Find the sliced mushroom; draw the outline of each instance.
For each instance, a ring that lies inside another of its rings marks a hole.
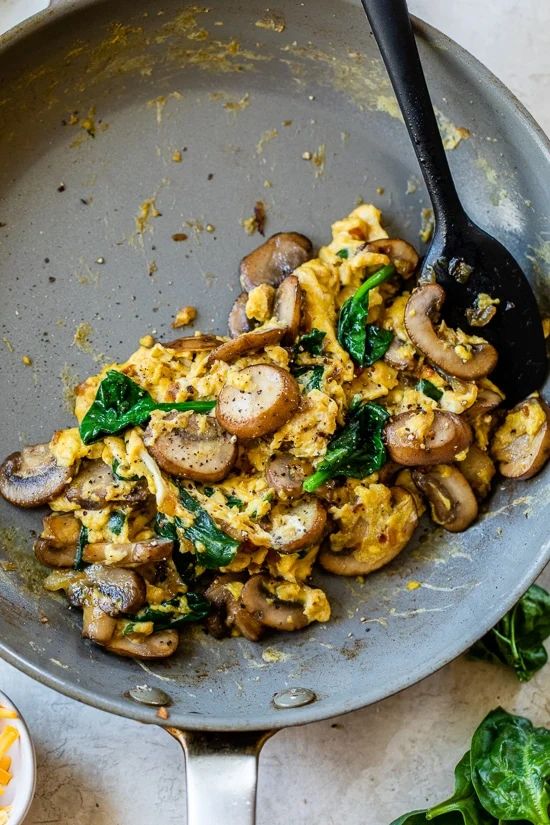
[[[67,596],[70,602],[74,606],[82,607],[94,595],[94,603],[109,615],[115,617],[127,613],[136,613],[146,602],[146,589],[144,581],[135,571],[119,568],[108,567],[98,564],[93,564],[88,567],[67,586]]]
[[[394,336],[384,356],[384,360],[396,369],[404,371],[408,370],[411,371],[415,369],[415,358],[411,345]]]
[[[383,528],[382,532],[374,536],[370,520],[377,526],[376,514],[366,513],[358,518],[348,547],[341,551],[323,548],[318,558],[322,567],[333,574],[347,576],[359,576],[366,575],[384,566],[394,559],[406,546],[410,540],[418,523],[418,514],[414,497],[405,489],[395,486],[391,488],[392,500],[392,511]]]
[[[227,363],[231,363],[249,353],[280,343],[285,334],[286,330],[280,327],[262,327],[243,334],[238,337],[225,342],[210,353],[207,363],[211,364],[218,359]]]
[[[281,343],[292,346],[297,336],[300,328],[302,304],[302,292],[298,278],[294,275],[290,275],[283,280],[277,290],[275,299],[274,314],[278,322],[285,330]]]
[[[402,277],[406,279],[413,275],[417,268],[419,260],[419,256],[413,246],[404,240],[397,238],[389,239],[381,238],[366,244],[365,250],[369,252],[381,253],[387,255],[397,271]]]
[[[295,412],[300,402],[300,392],[298,384],[287,370],[267,364],[257,364],[240,370],[237,375],[241,389],[228,383],[221,390],[216,408],[216,418],[224,429],[240,438],[246,439],[259,437],[279,429]]]
[[[263,625],[280,631],[292,631],[301,629],[307,626],[310,621],[304,610],[304,605],[299,602],[285,601],[277,597],[277,587],[285,582],[262,575],[255,575],[248,580],[243,589],[241,599],[246,609]]]
[[[34,545],[34,550],[37,560],[47,566],[55,568],[73,567],[75,559],[76,549],[81,527],[80,522],[71,514],[53,513],[43,518],[43,530],[41,535]]]
[[[253,326],[251,319],[249,319],[246,313],[246,306],[248,298],[247,292],[241,292],[235,301],[228,317],[228,326],[231,337],[235,338],[243,334],[252,330]]]
[[[493,411],[502,404],[503,399],[498,393],[490,389],[483,387],[479,387],[475,403],[466,410],[465,413],[469,420],[473,420],[479,416],[491,413]]]
[[[463,358],[457,351],[456,345],[439,337],[431,321],[440,311],[445,299],[445,293],[442,287],[434,283],[421,285],[413,291],[407,303],[405,314],[405,325],[410,338],[418,349],[433,363],[449,374],[465,380],[474,380],[487,376],[496,366],[498,355],[496,349],[490,344],[486,342],[474,344],[469,358]]]
[[[106,613],[96,604],[92,601],[83,605],[83,615],[82,636],[91,640],[99,644],[104,644],[110,641],[114,634],[117,626],[117,620]]]
[[[429,431],[424,438],[419,438],[415,426],[415,420],[421,411],[404,412],[392,418],[385,428],[385,438],[389,454],[392,460],[399,464],[410,466],[438,464],[451,461],[471,444],[473,435],[470,426],[458,415],[449,412],[433,410],[434,419]]]
[[[172,655],[177,649],[179,638],[178,631],[169,628],[138,639],[127,636],[116,636],[107,643],[103,645],[105,649],[120,656],[146,660],[165,658]]]
[[[286,507],[281,504],[275,506],[270,513],[271,528],[270,533],[272,546],[280,553],[292,553],[320,542],[326,527],[327,517],[326,511],[320,501],[314,497],[307,497]]]
[[[74,467],[65,467],[58,464],[48,444],[39,444],[32,446],[24,447],[21,451],[13,453],[6,458],[0,467],[0,494],[9,502],[20,507],[29,508],[41,506],[62,493],[65,488],[70,482],[73,475]]]
[[[85,460],[82,464],[79,472],[65,492],[67,500],[78,505],[82,508],[90,510],[103,508],[107,502],[114,501],[120,504],[135,504],[145,501],[150,496],[145,479],[140,479],[128,492],[128,482],[122,482],[114,477],[110,468],[101,458],[91,461]]]
[[[151,538],[151,539],[135,542],[126,542],[118,543],[100,542],[87,544],[84,550],[83,557],[85,562],[105,565],[110,568],[119,567],[127,568],[138,567],[144,564],[165,560],[171,556],[173,549],[173,541],[165,538]]]
[[[503,423],[495,433],[492,445],[492,452],[499,465],[499,472],[507,478],[529,479],[541,470],[550,456],[550,408],[540,397],[532,396],[520,403],[508,413]]]
[[[302,234],[291,232],[283,232],[273,235],[265,242],[242,259],[240,266],[240,279],[243,290],[248,291],[263,283],[277,287],[286,276],[290,274],[299,266],[311,258],[312,254],[312,245],[310,240]]]
[[[40,538],[34,542],[34,551],[36,559],[43,565],[53,568],[70,568],[74,565],[76,553],[76,545],[56,547],[51,540]]]
[[[186,352],[205,352],[213,349],[223,343],[223,339],[213,335],[198,335],[183,337],[167,342],[163,342],[162,345],[179,353]]]
[[[241,581],[230,575],[217,576],[205,592],[205,596],[211,603],[216,611],[207,618],[207,627],[212,636],[220,638],[234,627],[243,636],[251,641],[257,641],[263,636],[263,625],[245,609],[240,599]]]
[[[286,453],[275,456],[269,463],[266,470],[266,478],[268,483],[275,491],[279,495],[285,498],[295,498],[303,495],[303,489],[302,484],[305,479],[312,471],[312,465],[303,459],[299,459],[289,453]]]
[[[492,480],[496,472],[495,465],[488,453],[481,449],[476,444],[472,444],[469,448],[465,459],[459,462],[458,468],[464,476],[479,500],[486,498],[490,491]]]
[[[188,415],[175,412],[164,417],[165,428],[157,424],[153,430],[150,426],[145,433],[144,440],[149,452],[161,468],[176,477],[187,478],[206,483],[221,481],[229,473],[237,458],[238,449],[235,437],[223,431],[214,416]],[[181,426],[174,426],[174,422],[180,422]]]
[[[451,532],[462,532],[476,519],[478,512],[478,505],[473,491],[463,474],[455,467],[447,465],[436,465],[431,467],[415,469],[412,473],[414,482],[430,503],[431,516],[433,521]]]

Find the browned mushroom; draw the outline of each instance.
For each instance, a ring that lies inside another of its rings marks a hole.
[[[6,458],[0,467],[0,494],[9,502],[20,507],[29,508],[41,506],[62,493],[65,488],[70,482],[73,475],[74,467],[65,467],[58,464],[48,444],[39,444],[32,446],[24,447],[21,451],[13,453]]]
[[[408,370],[411,371],[415,368],[415,357],[411,345],[394,336],[387,351],[384,356],[384,360],[396,369],[404,371]]]
[[[420,410],[402,413],[392,418],[385,428],[385,438],[390,458],[397,463],[408,466],[435,464],[451,461],[471,444],[472,438],[471,428],[460,416],[444,411],[433,411],[433,422],[425,436],[419,438],[416,425],[418,416],[427,414]]]
[[[223,339],[213,335],[197,335],[193,336],[182,337],[168,342],[162,342],[163,347],[173,350],[178,353],[189,352],[205,352],[213,349],[223,343]]]
[[[146,589],[144,581],[135,571],[119,568],[108,567],[98,564],[93,564],[88,567],[79,575],[68,581],[66,592],[70,603],[74,606],[82,607],[86,603],[90,602],[92,595],[94,603],[105,613],[111,616],[116,617],[126,613],[135,613],[143,606],[146,600]]]
[[[468,452],[464,460],[458,463],[458,468],[464,476],[479,500],[483,499],[489,494],[492,480],[495,474],[496,470],[494,463],[488,453],[481,449],[474,443],[469,447]]]
[[[303,495],[303,490],[302,485],[304,480],[312,471],[312,465],[303,459],[299,459],[288,453],[276,455],[269,463],[266,470],[266,478],[268,483],[275,491],[280,496],[287,498],[295,498]]]
[[[268,364],[257,364],[238,371],[239,388],[227,383],[220,392],[216,409],[217,420],[224,429],[240,438],[246,439],[259,437],[279,429],[295,412],[300,402],[300,392],[298,384],[287,370]]]
[[[35,557],[44,565],[55,568],[70,567],[74,565],[77,544],[81,526],[79,521],[71,514],[53,513],[43,518],[43,530],[41,535],[34,545]]]
[[[90,510],[103,508],[107,502],[112,501],[121,504],[135,504],[147,500],[149,496],[148,488],[145,480],[141,479],[128,490],[128,482],[120,480],[114,477],[111,469],[102,459],[84,460],[77,475],[65,492],[67,500],[78,505],[82,508]]]
[[[244,333],[237,337],[223,343],[211,352],[206,362],[210,364],[217,360],[219,360],[230,363],[247,354],[280,343],[286,332],[282,327],[263,327]]]
[[[391,239],[381,238],[366,244],[365,250],[369,252],[381,253],[387,255],[397,271],[402,277],[406,279],[413,275],[418,265],[419,257],[416,251],[412,245],[402,239],[396,238]]]
[[[297,337],[299,331],[301,319],[302,299],[302,291],[297,277],[292,274],[283,280],[277,290],[275,300],[274,314],[278,322],[285,330],[282,340],[282,343],[286,345],[292,345]]]
[[[470,354],[465,357],[457,351],[457,345],[438,336],[432,322],[439,313],[445,300],[445,293],[442,287],[435,283],[428,283],[416,288],[412,293],[407,303],[405,314],[405,325],[410,338],[418,349],[433,363],[449,374],[465,380],[475,380],[486,376],[495,368],[498,356],[495,348],[487,342],[473,343]]]
[[[380,532],[377,514],[365,512],[358,517],[347,547],[338,551],[327,548],[323,548],[318,558],[322,567],[329,572],[345,576],[360,576],[369,574],[392,561],[407,545],[418,523],[418,514],[414,497],[405,489],[395,486],[391,488],[392,511],[387,517]]]
[[[207,627],[210,633],[218,639],[234,628],[243,636],[252,641],[257,641],[263,636],[263,626],[254,616],[245,609],[240,600],[240,595],[243,586],[241,580],[229,574],[219,576],[213,581],[205,592],[205,596],[214,607],[214,612],[207,617]]]
[[[157,562],[169,558],[173,550],[173,541],[165,538],[157,537],[137,542],[124,542],[118,543],[100,542],[87,544],[83,552],[83,560],[88,563],[99,563],[111,567],[133,568],[149,563]]]
[[[252,330],[253,326],[251,319],[249,319],[246,313],[246,306],[249,295],[245,292],[241,292],[234,303],[228,317],[228,326],[231,337],[235,338],[243,334]]]
[[[179,638],[178,632],[172,628],[154,633],[148,636],[133,636],[115,635],[111,640],[103,645],[105,649],[120,656],[146,660],[165,658],[172,655],[177,649]]]
[[[279,553],[292,553],[320,542],[326,527],[327,515],[323,506],[317,498],[310,496],[290,505],[277,504],[271,511],[270,516],[271,527],[269,529],[272,545]]]
[[[550,456],[550,407],[538,396],[531,396],[512,409],[495,433],[492,445],[492,452],[499,465],[499,470],[502,475],[509,478],[526,479],[530,478],[540,471]]]
[[[117,620],[103,611],[97,604],[95,604],[92,598],[89,603],[84,603],[83,608],[83,613],[82,636],[100,644],[108,643],[114,635],[117,625]]]
[[[300,602],[288,601],[277,596],[278,586],[286,583],[284,581],[261,575],[255,575],[248,580],[243,589],[241,599],[246,609],[263,625],[280,631],[292,631],[301,629],[307,626],[310,621],[304,610],[304,604]]]
[[[478,512],[478,505],[472,489],[464,476],[456,467],[441,464],[429,467],[415,469],[412,473],[413,481],[429,501],[432,520],[451,532],[462,532],[476,519]]]
[[[166,415],[159,427],[158,421],[154,429],[150,427],[145,432],[144,441],[149,452],[162,469],[175,476],[207,483],[221,481],[230,471],[237,457],[238,450],[235,436],[223,431],[214,416],[190,415],[173,412]]]
[[[502,403],[503,399],[498,393],[493,390],[484,387],[480,387],[474,404],[465,411],[466,414],[469,420],[473,420],[479,416],[491,413],[493,411]]]
[[[243,290],[248,291],[263,283],[278,286],[286,276],[290,274],[299,266],[312,257],[312,243],[306,236],[293,232],[282,232],[273,235],[261,245],[242,259],[240,266],[240,279]]]

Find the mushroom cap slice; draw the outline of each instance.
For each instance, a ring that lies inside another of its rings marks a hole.
[[[488,414],[492,412],[503,403],[502,397],[496,392],[490,389],[483,387],[479,387],[476,399],[473,405],[466,409],[465,414],[469,420],[473,420],[479,416]]]
[[[31,508],[41,506],[62,493],[71,480],[74,468],[59,465],[50,449],[49,444],[40,444],[26,447],[19,451],[13,453],[6,458],[0,467],[0,493],[8,502],[23,508]]]
[[[172,629],[155,632],[136,641],[127,636],[116,636],[103,645],[105,649],[120,656],[146,660],[151,660],[165,658],[172,655],[176,651],[179,639],[179,635],[177,631]]]
[[[410,540],[418,523],[418,514],[414,497],[406,490],[395,485],[391,488],[392,500],[392,512],[383,527],[383,532],[373,540],[372,529],[369,523],[369,517],[376,518],[376,514],[367,513],[358,519],[350,542],[350,546],[341,551],[335,551],[328,548],[323,548],[318,558],[321,565],[327,571],[337,575],[350,576],[366,575],[388,564],[404,549]]]
[[[412,293],[407,303],[405,314],[405,325],[408,334],[416,347],[433,363],[450,375],[469,381],[475,380],[486,376],[495,368],[498,356],[496,349],[487,342],[473,344],[471,357],[466,360],[457,352],[453,344],[440,338],[434,328],[432,320],[440,311],[445,299],[445,293],[442,287],[434,282],[418,286]]]
[[[150,427],[146,430],[144,440],[148,451],[163,470],[177,477],[187,478],[202,482],[218,482],[227,476],[236,460],[239,451],[235,437],[224,431],[213,416],[188,415],[175,412],[164,417],[167,425],[164,429],[157,424],[154,430]],[[174,422],[181,422],[181,426],[174,426]]]
[[[275,300],[274,314],[278,322],[285,330],[282,340],[283,345],[292,345],[297,337],[300,328],[302,309],[302,301],[303,297],[302,292],[298,278],[294,275],[290,275],[285,278],[277,289]]]
[[[368,252],[373,252],[387,255],[397,271],[402,277],[406,279],[413,275],[417,268],[419,260],[418,254],[412,245],[402,239],[396,238],[381,238],[366,244],[365,249]]]
[[[242,291],[235,300],[228,317],[228,326],[231,337],[235,338],[244,333],[251,331],[253,327],[252,320],[246,315],[246,308],[248,297],[247,292]]]
[[[105,644],[109,642],[114,635],[117,625],[117,620],[106,613],[92,601],[83,605],[83,614],[82,637],[87,638],[99,644]]]
[[[297,458],[288,452],[274,456],[269,463],[266,470],[266,479],[268,483],[275,491],[279,495],[285,498],[295,498],[303,495],[303,482],[308,475],[312,472],[312,465],[303,459]]]
[[[150,494],[145,480],[141,479],[129,489],[130,482],[120,480],[115,478],[110,467],[101,459],[85,460],[75,478],[65,492],[67,500],[89,510],[101,509],[109,502],[116,502],[120,504],[134,504],[142,502],[148,499]]]
[[[125,613],[136,613],[146,602],[146,589],[144,581],[135,571],[126,569],[107,567],[100,564],[93,564],[86,568],[81,575],[76,577],[67,587],[67,597],[72,605],[81,607],[90,600],[93,594],[94,603],[109,615],[115,617]]]
[[[179,353],[188,352],[205,352],[214,349],[222,343],[223,339],[213,335],[206,335],[186,336],[167,342],[162,342],[162,346],[166,348],[171,349]]]
[[[470,426],[458,415],[448,412],[435,410],[433,423],[427,435],[422,441],[415,432],[414,424],[418,411],[404,412],[392,418],[385,427],[385,439],[390,458],[396,463],[407,466],[414,466],[443,463],[451,461],[471,444],[473,435]]]
[[[540,397],[532,396],[517,405],[508,413],[504,421],[495,433],[492,444],[492,452],[499,465],[499,472],[507,478],[529,479],[541,470],[550,456],[550,408]]]
[[[300,500],[288,506],[276,505],[270,513],[271,527],[270,532],[272,547],[280,553],[292,553],[320,542],[326,528],[327,518],[326,510],[318,499],[312,496]]]
[[[98,563],[111,568],[117,567],[128,568],[138,567],[144,564],[156,562],[169,558],[173,550],[173,541],[166,538],[157,537],[136,542],[123,542],[119,543],[99,542],[87,544],[83,553],[83,560],[88,563]]]
[[[219,576],[213,581],[205,592],[205,596],[213,606],[216,612],[210,615],[207,620],[207,626],[211,635],[220,638],[234,627],[243,636],[251,641],[258,641],[263,635],[263,625],[250,613],[244,607],[240,599],[240,592],[243,586],[241,580],[232,575],[227,574]]]
[[[241,388],[227,384],[221,390],[216,407],[216,416],[219,423],[224,429],[240,438],[247,439],[263,436],[280,428],[295,412],[300,402],[300,392],[298,384],[287,370],[268,364],[258,364],[241,369],[237,375]]]
[[[34,544],[34,551],[36,559],[42,564],[48,567],[55,568],[73,568],[76,555],[76,543],[72,546],[56,546],[50,539],[42,538],[38,538]]]
[[[458,468],[464,476],[474,492],[478,500],[482,500],[489,494],[492,480],[496,472],[496,468],[489,454],[473,443],[469,448],[465,459],[458,463]]]
[[[451,532],[462,532],[477,518],[478,510],[477,501],[472,489],[463,474],[455,467],[448,465],[437,465],[429,467],[415,469],[412,473],[413,480],[416,485],[429,501],[432,520]]]
[[[283,582],[264,575],[255,575],[250,578],[244,586],[241,597],[242,602],[246,609],[250,613],[263,625],[280,631],[292,631],[301,629],[307,626],[310,621],[304,610],[304,604],[283,600],[277,597],[277,586],[283,584]]]
[[[280,343],[286,332],[285,328],[271,326],[273,327],[262,327],[242,334],[235,338],[224,342],[211,352],[206,363],[211,364],[216,360],[220,360],[227,363],[231,363],[249,353]]]
[[[290,274],[299,266],[311,258],[312,254],[312,243],[307,237],[299,233],[291,232],[282,232],[273,235],[262,244],[242,259],[240,266],[240,279],[243,290],[248,291],[264,283],[277,287],[286,276]]]

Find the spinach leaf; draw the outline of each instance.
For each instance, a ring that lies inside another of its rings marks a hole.
[[[418,810],[403,815],[391,822],[390,825],[427,825],[428,820],[426,818],[426,810]]]
[[[119,468],[121,464],[118,458],[114,458],[113,462],[111,467],[113,476],[118,479],[124,481],[130,481],[137,480],[140,478],[138,475],[128,476],[124,476],[119,473]]]
[[[301,336],[298,340],[293,351],[295,356],[301,352],[307,352],[312,355],[321,355],[323,347],[323,341],[327,333],[316,328],[313,329]]]
[[[100,384],[94,401],[88,410],[79,427],[80,435],[84,444],[90,444],[105,435],[117,434],[128,427],[145,424],[154,410],[176,410],[185,411],[190,410],[201,413],[208,413],[215,405],[215,401],[196,401],[165,403],[155,402],[149,393],[121,372],[110,370]]]
[[[460,814],[464,825],[493,825],[494,819],[481,807],[471,779],[470,752],[468,751],[459,762],[455,768],[455,787],[453,795],[443,802],[427,810],[427,817],[429,821],[437,819],[438,823],[442,823],[441,816],[447,814],[456,813]]]
[[[153,525],[156,535],[172,540],[174,544],[172,555],[172,559],[178,573],[183,581],[188,581],[194,577],[195,556],[189,552],[182,552],[177,529],[176,521],[162,513],[158,512],[155,517]]]
[[[153,621],[155,631],[177,627],[187,622],[201,621],[210,613],[210,604],[208,600],[196,593],[188,592],[154,605],[148,605],[140,610],[134,617],[133,622],[142,622]]]
[[[243,508],[244,504],[242,500],[237,497],[233,495],[229,495],[226,500],[227,507],[235,507],[239,509],[239,510]]]
[[[443,391],[427,379],[420,379],[416,385],[416,390],[417,390],[433,400],[439,401],[443,395]]]
[[[390,415],[384,407],[372,402],[365,403],[358,401],[351,404],[345,426],[330,441],[324,458],[317,466],[316,471],[303,482],[303,489],[308,492],[312,492],[331,478],[338,476],[357,478],[364,478],[382,467],[386,460],[386,452],[382,436],[383,428]]]
[[[74,566],[74,570],[82,570],[84,567],[83,554],[89,538],[88,528],[82,526],[80,531],[75,555]]]
[[[548,661],[548,655],[543,645],[544,640],[550,636],[550,594],[542,588],[533,584],[516,605],[501,620],[497,625],[472,647],[470,654],[475,658],[497,663],[502,663],[513,668],[520,681],[528,681]]]
[[[361,366],[367,366],[375,361],[373,345],[376,344],[375,351],[384,354],[391,342],[391,338],[386,335],[380,336],[381,332],[387,333],[377,328],[378,332],[370,332],[367,337],[367,323],[369,296],[369,291],[390,278],[396,272],[392,264],[381,268],[366,280],[353,295],[345,301],[341,308],[339,317],[337,335],[339,342],[357,364]]]
[[[124,512],[120,511],[114,510],[109,517],[107,525],[110,531],[114,534],[118,536],[122,531],[126,520],[126,516]]]
[[[349,257],[349,250],[345,248],[342,248],[336,252],[336,255],[342,259],[348,259]]]
[[[489,713],[475,732],[471,744],[472,781],[482,806],[498,820],[523,820],[534,825],[550,825],[549,807],[550,803],[550,729],[534,728],[529,719],[509,714],[500,707]]]
[[[303,365],[299,366],[294,366],[291,370],[292,375],[296,378],[297,382],[303,387],[306,393],[308,393],[314,389],[320,389],[324,372],[324,367],[321,365]]]
[[[184,508],[195,517],[192,525],[184,526],[182,520],[176,517],[175,522],[187,539],[193,543],[196,553],[195,560],[200,566],[211,569],[227,566],[234,558],[240,543],[218,528],[208,513],[200,505],[184,488],[180,486],[180,500]]]
[[[393,332],[382,328],[374,324],[367,324],[365,330],[366,334],[365,349],[364,366],[370,366],[383,357],[388,349],[393,339]]]

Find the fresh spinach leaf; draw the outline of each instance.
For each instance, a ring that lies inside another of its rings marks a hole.
[[[196,593],[188,592],[154,605],[148,605],[140,610],[134,617],[133,622],[142,622],[153,621],[155,631],[177,627],[182,624],[202,620],[210,613],[210,603],[202,596]]]
[[[184,488],[180,486],[180,500],[184,508],[194,516],[193,524],[185,526],[179,517],[175,519],[176,524],[181,530],[184,536],[193,543],[196,553],[195,561],[201,566],[209,569],[213,569],[226,566],[233,560],[239,546],[239,542],[220,530],[210,516],[192,496]]]
[[[443,391],[427,379],[420,379],[416,385],[416,390],[422,393],[433,400],[439,401],[443,395]]]
[[[427,812],[427,820],[431,821],[436,819],[439,824],[443,821],[441,817],[450,814],[459,814],[461,818],[461,825],[492,825],[496,821],[482,807],[477,797],[471,778],[470,752],[468,751],[459,762],[455,768],[455,787],[453,795],[443,802],[430,808]]]
[[[233,495],[229,495],[226,500],[227,507],[235,507],[239,509],[239,510],[243,508],[244,504],[242,500],[237,497]]]
[[[386,460],[386,452],[382,436],[384,426],[389,417],[389,413],[384,407],[372,402],[364,403],[360,401],[353,401],[349,409],[347,421],[344,427],[330,441],[324,458],[317,466],[316,471],[303,482],[303,489],[308,492],[312,492],[331,478],[338,476],[357,478],[364,478],[382,467]]]
[[[342,346],[359,366],[368,366],[376,361],[375,353],[382,353],[377,357],[382,357],[390,345],[393,336],[391,332],[376,327],[376,331],[371,331],[367,334],[367,324],[369,297],[370,290],[388,280],[395,272],[394,265],[388,265],[381,268],[366,280],[353,295],[345,301],[341,308],[339,317],[337,335],[339,341]]]
[[[321,355],[323,347],[323,341],[327,333],[316,328],[313,329],[301,336],[296,343],[294,351],[295,356],[301,352],[307,352],[312,355]]]
[[[489,713],[474,733],[471,746],[472,781],[482,807],[498,820],[523,820],[534,825],[550,825],[550,729],[535,728],[528,719],[510,714],[499,708]]]
[[[126,516],[124,512],[120,511],[114,510],[109,517],[107,525],[110,531],[117,536],[121,534],[123,528],[126,520]]]
[[[523,682],[530,680],[536,672],[546,664],[549,657],[542,643],[550,636],[550,593],[537,585],[532,585],[520,600],[503,618],[497,625],[472,647],[470,654],[475,658],[507,665],[514,669],[519,680]]]
[[[320,389],[324,373],[324,367],[321,365],[302,365],[298,366],[294,366],[291,371],[297,381],[304,389],[307,394],[314,389]]]
[[[131,426],[139,426],[147,422],[153,410],[176,410],[185,411],[190,410],[200,413],[208,413],[215,405],[215,401],[196,401],[167,403],[155,402],[149,393],[121,372],[110,370],[99,385],[95,399],[80,424],[79,430],[83,444],[90,444],[104,436],[116,434]]]
[[[89,536],[88,527],[82,526],[80,531],[75,555],[74,568],[76,570],[82,570],[84,566],[83,556],[85,547],[89,542]]]

